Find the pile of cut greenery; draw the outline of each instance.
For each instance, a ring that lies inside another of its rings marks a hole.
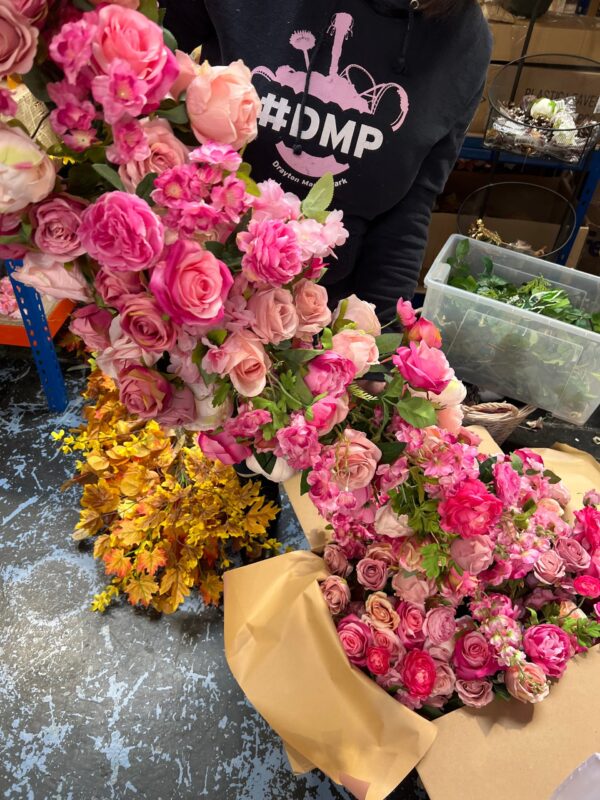
[[[574,306],[564,289],[558,288],[541,276],[536,277],[520,286],[514,284],[494,274],[494,264],[488,256],[483,257],[484,271],[478,275],[473,274],[466,259],[469,253],[469,239],[463,239],[457,246],[455,256],[447,259],[452,268],[449,280],[449,285],[523,309],[562,321],[600,334],[600,311],[589,313]]]

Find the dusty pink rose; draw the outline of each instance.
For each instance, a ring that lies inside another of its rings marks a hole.
[[[171,317],[176,324],[212,326],[219,322],[224,316],[224,304],[234,280],[227,266],[194,240],[181,239],[166,248],[165,258],[160,261],[153,270],[149,287],[156,297],[161,309]]]
[[[347,417],[349,410],[349,405],[348,396],[345,394],[339,397],[334,397],[328,396],[317,401],[310,406],[312,415],[311,424],[318,430],[320,435],[328,433],[338,424],[342,422]]]
[[[375,339],[372,335],[351,329],[341,331],[333,336],[332,343],[332,350],[353,363],[356,371],[356,377],[360,377],[366,373],[371,365],[378,364],[379,354]]]
[[[267,370],[270,365],[270,361],[262,345],[258,339],[243,332],[235,332],[229,336],[221,347],[209,349],[203,360],[202,365],[207,372],[223,375],[227,374],[238,392],[247,397],[251,397],[259,395],[265,387]]]
[[[364,623],[356,616],[352,614],[339,621],[337,625],[337,631],[344,650],[351,663],[361,666],[365,666],[367,659],[367,652],[372,640],[372,635],[369,626]]]
[[[158,420],[161,426],[165,428],[183,426],[193,426],[197,415],[197,407],[196,398],[190,386],[182,386],[184,387],[174,389],[172,399],[168,409],[159,415]]]
[[[390,663],[390,656],[387,648],[383,647],[372,646],[367,649],[367,659],[366,668],[374,675],[385,675],[389,671]]]
[[[456,627],[455,610],[447,606],[441,606],[431,609],[427,612],[423,626],[423,630],[428,640],[434,645],[440,645],[451,640],[456,632]]]
[[[94,304],[90,304],[78,309],[74,311],[71,318],[70,329],[74,334],[82,338],[88,350],[92,351],[102,350],[110,345],[109,333],[109,329],[112,322],[112,316],[108,310],[100,308]]]
[[[591,575],[583,575],[574,579],[573,584],[575,591],[581,596],[593,599],[600,597],[600,579]]]
[[[493,468],[495,490],[498,497],[505,505],[511,506],[517,503],[519,497],[521,485],[521,479],[519,475],[509,462],[504,462],[496,463]]]
[[[186,105],[192,129],[199,142],[210,140],[230,145],[238,150],[257,136],[257,120],[261,105],[257,94],[252,84],[250,71],[240,59],[226,66],[211,67],[206,61],[200,66],[199,73],[187,86]]]
[[[539,556],[534,566],[533,572],[539,581],[546,584],[553,584],[558,582],[564,576],[566,571],[564,562],[558,553],[554,550],[548,550]]]
[[[327,350],[310,361],[308,365],[308,372],[305,378],[306,384],[312,393],[316,396],[325,392],[334,397],[338,397],[344,394],[348,386],[353,380],[355,376],[355,367],[352,361],[330,350]]]
[[[0,78],[16,73],[25,75],[31,70],[36,52],[39,33],[28,18],[18,11],[12,0],[0,0]]]
[[[413,603],[405,601],[400,601],[397,606],[396,610],[399,619],[397,632],[401,640],[405,647],[410,648],[423,645],[425,638],[423,627],[425,616],[423,609]]]
[[[445,661],[435,661],[436,671],[436,679],[432,691],[432,697],[427,701],[427,705],[432,705],[435,707],[442,707],[452,695],[455,688],[456,678],[451,666]],[[439,698],[440,702],[432,701],[433,698]]]
[[[325,287],[305,279],[301,279],[293,286],[294,302],[298,316],[299,324],[296,334],[299,337],[311,337],[319,332],[331,322],[332,316],[327,304],[328,299]]]
[[[177,333],[170,320],[165,320],[163,312],[153,296],[145,293],[132,295],[123,299],[123,304],[121,312],[121,325],[124,332],[145,351],[161,353],[171,350],[175,346]]]
[[[149,150],[149,155],[141,160],[131,159],[119,167],[119,175],[128,192],[133,192],[144,176],[150,173],[155,173],[159,175],[168,170],[188,162],[188,149],[174,134],[168,121],[157,118],[142,120],[141,124]]]
[[[398,627],[399,621],[399,617],[389,600],[387,596],[384,592],[379,591],[369,595],[365,603],[365,610],[370,623],[376,628],[389,628],[394,630]]]
[[[13,0],[13,5],[16,11],[28,19],[31,23],[35,23],[38,27],[46,19],[48,12],[48,0]]]
[[[419,606],[424,607],[426,600],[435,593],[435,584],[433,581],[419,577],[415,575],[408,575],[401,571],[395,574],[392,580],[392,587],[396,595],[403,600]]]
[[[348,428],[344,432],[343,437],[335,445],[337,455],[334,480],[340,488],[351,492],[368,486],[373,479],[381,453],[378,447],[373,443],[361,432]]]
[[[451,640],[446,641],[439,644],[433,644],[430,639],[426,638],[424,648],[437,662],[442,662],[449,663],[451,662],[454,650],[454,642]]]
[[[456,642],[453,660],[457,677],[468,681],[484,678],[495,673],[499,668],[494,652],[485,637],[479,631],[469,631]]]
[[[445,500],[439,505],[440,523],[442,528],[448,532],[455,533],[464,538],[470,538],[487,534],[500,518],[503,508],[501,501],[489,492],[484,483],[476,479],[467,479],[461,483],[453,495]]]
[[[412,387],[437,394],[441,394],[455,376],[442,351],[436,348],[430,347],[422,340],[417,344],[411,342],[409,347],[400,347],[392,358],[394,364],[405,379]]]
[[[424,341],[430,347],[437,348],[441,348],[442,344],[441,334],[438,328],[431,322],[421,317],[410,327],[407,336],[409,341],[414,342]]]
[[[489,680],[482,679],[456,679],[456,691],[461,701],[467,706],[476,708],[480,708],[486,706],[494,700],[493,686]]]
[[[600,505],[600,491],[593,489],[586,492],[583,498],[583,506],[596,506]]]
[[[366,589],[372,591],[383,589],[387,582],[388,576],[388,567],[386,563],[372,558],[363,558],[356,564],[356,576],[359,583]]]
[[[255,322],[252,327],[259,339],[266,344],[278,344],[285,340],[293,339],[298,328],[299,320],[291,292],[282,288],[264,288],[255,292],[248,301],[247,307],[254,314]]]
[[[400,298],[397,302],[396,308],[397,314],[402,325],[406,328],[411,328],[417,321],[417,317],[411,302]]]
[[[436,679],[436,664],[428,653],[421,650],[411,650],[407,654],[402,663],[400,670],[401,679],[406,689],[410,695],[422,699],[427,698],[432,692]]]
[[[201,71],[199,65],[186,53],[180,50],[175,50],[175,58],[179,69],[179,73],[175,81],[171,86],[170,92],[174,99],[178,99],[183,92],[186,91],[190,83]]]
[[[145,291],[140,278],[140,273],[136,272],[114,272],[103,267],[97,273],[94,281],[95,287],[101,297],[106,304],[119,310],[121,309],[125,301],[125,296],[141,293]]]
[[[377,317],[374,304],[363,301],[354,294],[339,302],[332,319],[336,321],[340,316],[343,310],[343,319],[356,323],[356,329],[374,336],[381,335],[381,325]]]
[[[347,582],[342,578],[336,575],[332,575],[320,584],[320,587],[331,614],[335,616],[343,612],[350,601],[350,590]]]
[[[494,546],[490,538],[484,534],[466,539],[457,539],[452,542],[450,549],[450,554],[457,565],[462,569],[474,575],[476,575],[488,568],[493,563],[493,550]]]
[[[538,665],[527,662],[517,666],[509,667],[505,672],[505,684],[509,694],[521,702],[530,703],[537,703],[542,701],[548,696],[550,688],[543,670]]]
[[[395,664],[404,657],[406,651],[397,634],[388,628],[374,628],[372,633],[374,646],[386,649],[389,655],[391,664]]]
[[[399,515],[394,512],[390,503],[386,503],[377,510],[375,521],[375,530],[380,535],[392,539],[412,536],[413,532],[408,523],[408,516],[405,514]]]
[[[87,282],[75,263],[67,268],[63,263],[52,256],[31,252],[24,256],[23,265],[12,274],[14,279],[36,290],[41,294],[60,299],[68,299],[80,302],[90,302],[93,298]]]
[[[569,635],[556,625],[546,623],[528,628],[525,632],[523,640],[523,647],[527,655],[532,661],[540,666],[548,676],[560,678],[566,669],[568,661],[574,652]]]
[[[123,369],[130,366],[139,365],[151,367],[159,360],[160,354],[146,353],[121,330],[120,317],[116,316],[112,320],[109,330],[110,345],[98,353],[96,359],[98,367],[107,375],[115,380]]]
[[[214,434],[201,432],[198,438],[198,444],[204,455],[208,458],[230,466],[241,462],[250,457],[252,451],[246,445],[238,444],[233,436],[225,432]]]
[[[348,559],[340,545],[332,543],[326,545],[323,556],[326,566],[332,574],[342,577],[347,577],[352,570],[352,566],[349,564]]]
[[[55,169],[47,155],[19,128],[0,123],[0,215],[11,214],[22,210],[32,203],[41,201],[53,190],[56,178]],[[2,8],[0,4],[0,51],[2,46]]]
[[[288,283],[302,271],[301,254],[296,235],[288,225],[280,220],[266,219],[258,221],[253,219],[246,230],[237,234],[237,245],[243,253],[242,262],[242,271],[249,280],[268,284],[272,286],[282,286]]]
[[[70,261],[85,252],[78,235],[82,214],[86,206],[84,202],[68,195],[52,195],[31,209],[31,217],[34,229],[33,238],[35,244],[41,251],[51,254],[64,261]]]
[[[133,365],[123,369],[118,375],[119,394],[121,402],[125,405],[130,413],[138,416],[143,419],[151,419],[155,418],[167,410],[172,400],[173,391],[170,383],[157,371],[138,365]]]
[[[143,199],[125,192],[115,191],[106,193],[84,211],[79,231],[79,237],[86,250],[101,266],[120,272],[140,271],[154,265],[162,253],[164,238],[163,227],[158,217]]]

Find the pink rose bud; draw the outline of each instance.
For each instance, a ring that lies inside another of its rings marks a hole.
[[[397,302],[396,310],[400,321],[405,328],[410,328],[417,322],[417,317],[414,309],[410,301],[404,300],[401,297]]]

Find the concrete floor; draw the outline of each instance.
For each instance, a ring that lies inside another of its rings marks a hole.
[[[294,778],[279,740],[246,700],[228,670],[223,653],[222,610],[206,607],[196,598],[173,615],[156,619],[123,605],[101,616],[88,610],[92,596],[105,585],[103,574],[87,547],[80,547],[69,538],[78,517],[78,490],[61,493],[58,488],[73,472],[73,456],[64,456],[50,439],[50,431],[77,425],[84,379],[80,369],[66,373],[71,404],[63,415],[48,414],[32,362],[0,356],[0,718],[0,797],[10,800],[197,800],[204,797],[213,800],[348,800],[348,795],[319,773]],[[281,525],[287,544],[303,547],[303,537],[288,508]],[[397,800],[426,800],[425,794],[411,777],[392,795]]]

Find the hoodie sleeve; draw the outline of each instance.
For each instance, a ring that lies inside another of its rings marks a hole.
[[[477,109],[483,90],[483,83],[463,115],[448,134],[433,147],[424,161],[412,187],[399,203],[370,223],[361,245],[354,272],[354,284],[357,295],[376,304],[378,315],[383,323],[387,323],[394,319],[396,302],[399,297],[411,298],[417,285],[428,234],[432,208],[436,197],[440,194],[457,159],[469,124]]]
[[[203,0],[160,0],[160,6],[165,9],[164,26],[175,36],[179,49],[189,54],[201,44],[203,58],[208,58],[211,63],[219,63],[217,34],[210,18]]]

